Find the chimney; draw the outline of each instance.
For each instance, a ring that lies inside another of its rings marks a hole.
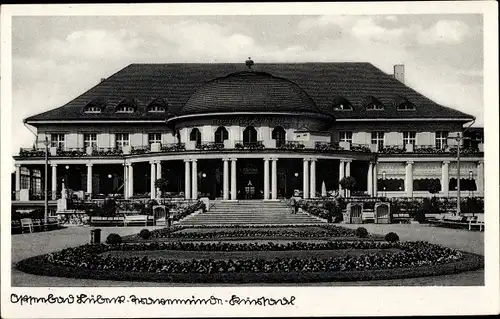
[[[405,82],[404,79],[404,65],[402,64],[396,64],[398,65],[394,65],[394,78],[403,83]]]
[[[101,84],[103,82],[107,79],[105,78],[101,78],[100,81]]]

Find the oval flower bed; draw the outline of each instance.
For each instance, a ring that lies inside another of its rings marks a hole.
[[[105,245],[86,245],[40,256],[29,258],[18,263],[16,268],[28,273],[53,276],[115,280],[189,282],[193,283],[212,282],[244,283],[257,282],[265,283],[278,282],[356,281],[363,280],[404,278],[447,274],[482,268],[484,262],[481,256],[423,242],[383,243],[358,243],[338,244],[330,243],[293,243],[286,245],[262,244],[256,247],[249,244],[198,244],[172,243]],[[346,248],[342,245],[354,247],[374,247],[380,249],[389,248],[399,250],[395,252],[382,252],[355,254],[350,255],[346,249],[346,254],[327,258],[302,257],[263,259],[265,258],[223,259],[219,260],[198,258],[189,260],[170,259],[151,257],[130,257],[123,254],[116,256],[109,252],[132,250],[143,248],[147,250],[176,249],[188,248],[201,251],[205,249],[231,251],[241,251],[252,248],[268,249],[272,255],[272,250],[292,250],[298,248],[309,250],[319,249],[332,250]]]

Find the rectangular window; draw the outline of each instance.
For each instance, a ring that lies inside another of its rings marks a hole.
[[[62,149],[64,149],[65,141],[65,135],[63,134],[51,134],[51,147],[56,147]]]
[[[117,133],[115,134],[116,142],[116,147],[117,149],[121,149],[125,146],[129,146],[129,134],[127,133]]]
[[[447,144],[447,140],[449,133],[446,131],[438,131],[436,132],[435,141],[435,147],[438,149],[443,149],[445,148]]]
[[[97,134],[95,133],[85,133],[84,136],[84,146],[85,148],[89,147],[96,148],[97,146]]]
[[[161,143],[161,133],[148,133],[148,141],[149,145],[153,144],[154,143]]]
[[[384,146],[384,132],[372,132],[371,135],[371,144],[376,144],[378,149],[382,149]]]
[[[32,186],[31,188],[33,193],[36,194],[40,194],[42,191],[41,175],[41,171],[39,170],[33,170],[32,173]]]
[[[416,132],[403,132],[403,145],[411,144],[414,145],[416,144]]]
[[[339,134],[339,142],[347,142],[352,143],[352,131],[340,131]]]
[[[30,173],[29,169],[25,167],[21,167],[20,170],[20,188],[23,189],[29,189],[30,187]]]

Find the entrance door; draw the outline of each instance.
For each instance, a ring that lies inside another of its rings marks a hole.
[[[238,168],[238,178],[237,176],[238,184],[238,199],[263,199],[263,160],[259,159],[241,159],[241,163]]]

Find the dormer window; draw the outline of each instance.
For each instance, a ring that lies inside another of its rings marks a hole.
[[[85,113],[101,113],[101,108],[96,106],[90,106],[85,109]]]
[[[148,112],[152,112],[156,113],[165,112],[165,108],[161,106],[155,105],[153,106],[151,106],[148,110]]]
[[[106,101],[104,99],[100,98],[96,98],[88,103],[87,104],[84,109],[84,113],[93,114],[95,114],[102,113],[102,112],[106,105]]]
[[[130,106],[120,106],[116,108],[116,113],[132,113],[134,112],[134,108]]]
[[[393,102],[396,107],[397,110],[400,111],[415,110],[415,105],[412,103],[406,98],[401,96],[397,96],[394,100]]]
[[[137,104],[135,100],[131,98],[127,98],[123,100],[116,106],[115,111],[117,113],[134,113],[136,109]]]
[[[334,106],[334,110],[346,111],[347,110],[352,110],[352,106],[348,104],[341,104]]]
[[[147,111],[153,113],[162,113],[166,112],[167,108],[167,103],[162,99],[156,99],[149,103],[149,104],[147,108]]]
[[[380,100],[373,96],[366,96],[364,100],[363,105],[366,109],[367,110],[384,110],[384,106]]]
[[[366,108],[366,110],[384,110],[384,107],[382,105],[374,104],[369,104]]]
[[[335,96],[332,101],[331,104],[334,111],[351,111],[354,109],[353,108],[350,102],[346,99],[340,96]]]

